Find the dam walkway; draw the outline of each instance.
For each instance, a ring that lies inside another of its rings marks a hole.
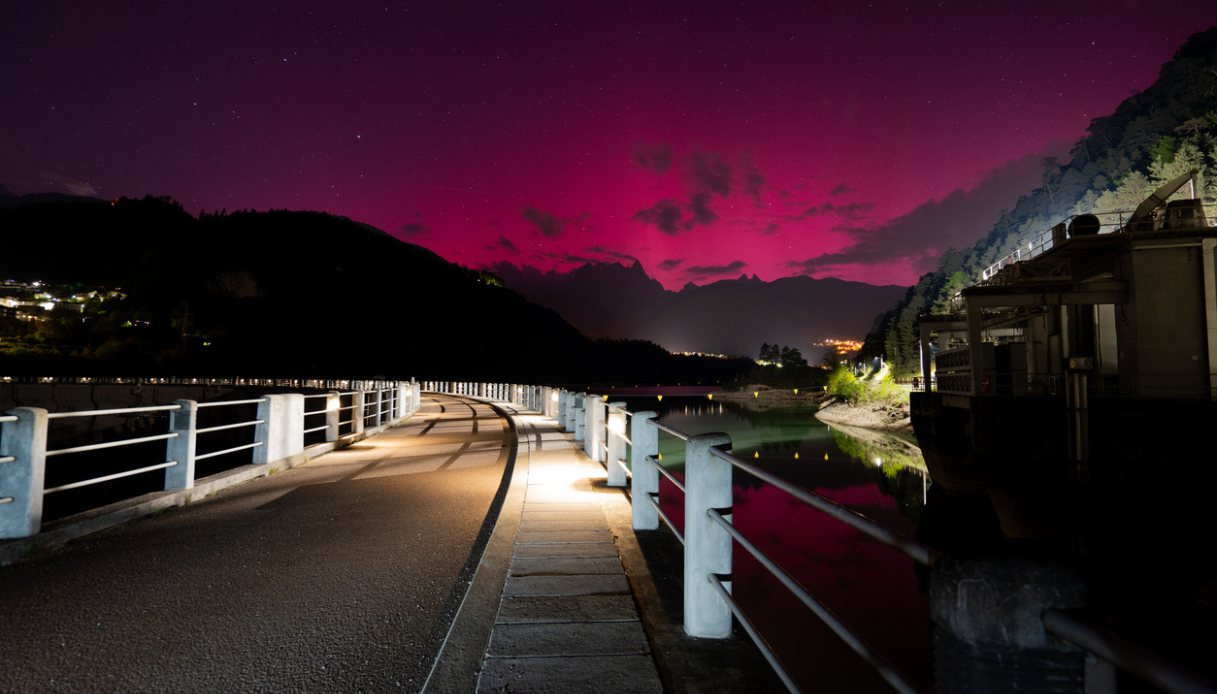
[[[603,469],[593,464],[549,420],[469,398],[427,394],[414,416],[383,432],[280,473],[234,486],[190,505],[123,524],[0,569],[0,605],[5,621],[5,666],[0,672],[2,691],[247,691],[258,690],[550,691],[628,686],[629,691],[657,691],[661,688],[601,499],[622,494],[602,489]],[[628,531],[628,510],[616,510]]]

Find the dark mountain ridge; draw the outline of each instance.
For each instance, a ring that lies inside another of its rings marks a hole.
[[[490,268],[504,283],[535,302],[550,307],[588,334],[652,340],[670,350],[753,355],[762,342],[785,344],[807,350],[812,342],[830,338],[860,338],[872,324],[873,317],[905,293],[906,287],[872,285],[833,278],[789,277],[767,282],[748,275],[698,286],[689,282],[678,292],[666,290],[637,261],[629,266],[618,263],[589,263],[564,273],[502,263]]]
[[[323,213],[280,211],[190,215],[169,199],[147,197],[141,200],[36,202],[0,209],[0,278],[120,289],[126,298],[102,306],[96,316],[25,324],[29,334],[7,344],[38,348],[34,352],[0,348],[0,369],[7,373],[102,375],[238,375],[456,378],[560,382],[705,382],[722,380],[744,366],[719,360],[682,360],[649,343],[591,341],[556,314],[503,287],[487,274],[453,265],[427,249],[400,241],[372,227]]]

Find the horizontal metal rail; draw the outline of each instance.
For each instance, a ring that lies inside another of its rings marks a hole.
[[[197,429],[195,434],[202,434],[215,432],[257,425],[265,423],[265,420],[253,420],[249,421],[236,423]]]
[[[656,428],[660,430],[668,433],[678,438],[683,441],[688,441],[690,436],[681,431],[664,424],[651,420]]]
[[[178,465],[178,461],[169,461],[167,462],[127,471],[63,485],[52,488],[44,489],[43,494],[45,495],[82,487],[153,471]]]
[[[197,404],[198,408],[204,408],[241,405],[258,404],[265,402],[266,398],[256,398],[254,399],[208,402]]]
[[[683,493],[686,491],[684,484],[672,473],[665,468],[656,460],[655,456],[647,456],[647,460],[655,466],[659,473],[665,477],[670,481]]]
[[[682,533],[678,529],[671,519],[662,509],[659,502],[658,495],[652,494],[648,494],[647,499],[655,508],[660,519],[662,519],[682,545],[686,544]]]
[[[0,498],[0,505],[12,503],[15,499],[11,497],[4,497]]]
[[[329,397],[330,393],[322,393],[318,394],[311,394],[305,395],[302,397],[306,400],[309,399],[320,398],[324,398]]]
[[[355,409],[360,406],[356,405],[347,405],[349,406],[344,406],[339,408],[338,407],[339,411],[351,410]]]
[[[761,652],[775,672],[789,691],[796,692],[801,691],[793,679],[781,664],[773,650],[760,634],[756,627],[738,605],[719,577],[713,574],[708,574],[707,579],[727,605]]]
[[[632,478],[632,472],[624,460],[618,459],[616,463],[624,472],[627,478]]]
[[[1137,676],[1151,684],[1173,694],[1211,693],[1217,690],[1217,683],[1207,680],[1168,661],[1161,656],[1108,631],[1090,624],[1063,610],[1051,609],[1044,613],[1043,622],[1047,631]]]
[[[932,565],[940,553],[935,550],[903,536],[840,504],[820,495],[801,488],[773,474],[717,448],[710,448],[711,454],[812,506],[876,540],[901,551],[914,560],[926,566]]]
[[[169,439],[178,438],[181,433],[173,432],[174,433],[163,434],[109,442],[96,444],[92,444],[63,449],[51,450],[46,451],[45,455],[47,458],[58,456],[89,451],[105,449]]]
[[[264,445],[264,442],[258,442],[247,444],[230,448],[219,451],[211,452],[195,456],[195,462],[215,457],[257,447]]]
[[[707,509],[707,515],[727,532],[767,570],[819,618],[843,641],[872,667],[886,681],[898,691],[911,694],[917,691],[879,652],[853,631],[825,605],[809,593],[805,588],[761,551],[724,517],[714,509]]]
[[[9,415],[0,416],[0,423],[10,422],[14,422],[18,421],[18,417]]]
[[[6,463],[15,462],[16,458],[13,456],[0,456],[0,464]]]
[[[175,411],[181,409],[181,405],[164,405],[162,406],[152,406],[106,409],[53,413],[47,415],[47,419],[58,419],[97,416],[144,413],[154,412]]]
[[[303,433],[306,434],[324,430],[328,428],[328,424],[319,426],[303,430]]]

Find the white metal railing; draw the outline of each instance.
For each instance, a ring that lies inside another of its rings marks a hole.
[[[0,539],[27,537],[38,533],[42,525],[43,498],[49,495],[164,470],[164,491],[190,489],[195,485],[196,463],[249,450],[254,464],[273,463],[305,454],[305,436],[324,434],[324,442],[333,443],[403,419],[419,409],[421,388],[417,382],[330,381],[309,379],[176,379],[176,383],[194,385],[222,381],[227,384],[283,387],[284,383],[308,387],[342,384],[350,390],[304,395],[295,393],[267,395],[259,398],[205,402],[178,400],[174,404],[58,412],[23,406],[0,416]],[[134,467],[50,486],[45,484],[48,461],[61,457],[142,445],[165,441],[165,454],[159,461],[147,461],[149,451],[132,449],[130,456]],[[48,441],[64,438],[70,432],[58,432],[52,422],[98,417],[148,417],[168,414],[168,431],[146,434],[147,426],[157,426],[155,419],[142,423],[143,434],[107,441],[50,447]],[[238,421],[224,421],[224,413],[208,417],[217,423],[199,426],[199,411],[233,407]],[[213,434],[248,430],[247,440],[218,449]],[[240,418],[240,408],[257,407],[254,418]],[[306,418],[323,416],[324,425],[305,427]],[[321,408],[306,409],[305,401],[320,400]],[[365,407],[373,407],[371,418],[355,414]],[[144,379],[140,383],[160,385],[169,379]],[[342,398],[349,398],[350,405],[342,406]],[[95,384],[105,379],[87,379]]]

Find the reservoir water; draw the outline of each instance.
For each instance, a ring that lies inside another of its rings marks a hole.
[[[912,560],[743,472],[734,471],[734,524],[761,550],[813,594],[918,687],[932,688],[930,627],[924,578]],[[619,397],[631,411],[656,411],[663,423],[690,435],[721,431],[731,436],[734,455],[848,507],[902,534],[913,537],[924,506],[929,483],[918,451],[909,445],[864,432],[852,434],[816,420],[810,408],[749,411],[733,404],[700,397]],[[733,594],[795,679],[810,688],[830,682],[848,683],[849,691],[891,691],[873,671],[757,561],[737,544],[734,549]],[[661,432],[660,449],[663,465],[678,477],[683,477],[683,441]],[[661,507],[679,528],[683,523],[683,498],[676,486],[661,477]]]

